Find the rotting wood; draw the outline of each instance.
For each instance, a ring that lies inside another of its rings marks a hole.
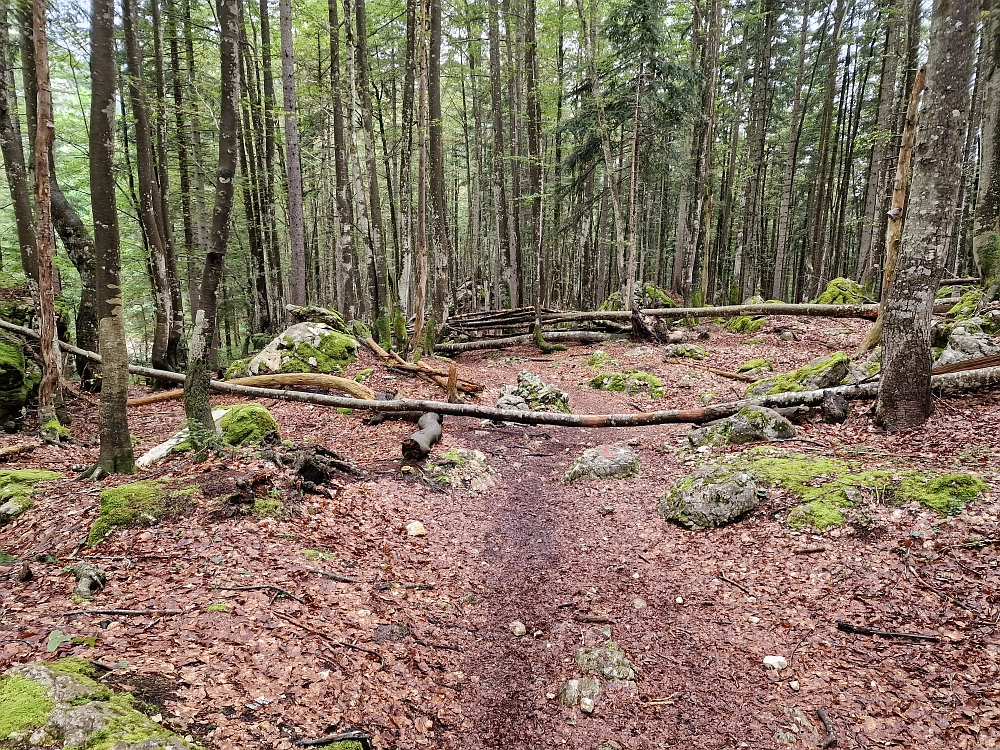
[[[819,553],[827,551],[827,547],[823,546],[800,548],[793,550],[793,554],[810,554]]]
[[[362,730],[350,729],[349,730],[332,735],[314,739],[304,739],[295,741],[291,744],[298,746],[309,747],[324,746],[339,742],[358,742],[361,746],[363,750],[373,750],[372,742],[372,735]]]
[[[825,735],[824,739],[820,745],[821,750],[825,750],[829,748],[833,748],[837,746],[838,742],[837,737],[832,722],[826,712],[823,708],[817,708],[816,713],[823,725],[825,731]]]
[[[41,439],[27,442],[20,443],[10,446],[0,448],[0,458],[8,458],[12,456],[32,451],[45,443]]]
[[[428,411],[420,417],[417,423],[419,430],[402,441],[402,456],[408,460],[419,460],[424,458],[429,454],[432,447],[442,438],[442,417],[436,412]]]
[[[343,583],[348,583],[357,584],[361,582],[360,580],[355,578],[321,569],[308,568],[307,571]]]
[[[871,636],[877,636],[885,638],[900,638],[932,642],[936,643],[940,641],[939,636],[933,636],[900,632],[884,631],[861,626],[857,626],[844,621],[837,621],[836,625],[838,630],[848,633]]]
[[[347,393],[356,398],[370,400],[375,398],[375,392],[366,386],[353,380],[323,373],[276,373],[235,379],[224,381],[231,384],[275,388],[293,386],[301,386],[313,388],[323,388],[337,390]],[[128,400],[128,406],[138,406],[181,398],[183,397],[183,389],[174,389],[150,395]]]
[[[133,616],[162,615],[180,615],[185,613],[185,610],[175,609],[137,609],[133,610],[127,609],[93,609],[89,610],[74,610],[56,613],[52,616],[98,615]]]

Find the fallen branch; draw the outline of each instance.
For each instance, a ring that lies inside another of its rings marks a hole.
[[[361,730],[351,729],[344,732],[320,738],[308,740],[298,740],[291,743],[296,746],[324,746],[339,742],[348,742],[352,741],[360,743],[362,750],[373,750],[372,739],[372,735]]]
[[[276,388],[292,386],[301,386],[336,390],[344,392],[356,398],[368,400],[374,399],[375,393],[368,387],[353,380],[322,373],[277,373],[235,379],[224,381],[231,385],[238,385]],[[183,398],[183,389],[174,389],[150,395],[127,400],[128,406],[137,406]]]
[[[186,610],[174,609],[140,609],[136,610],[120,609],[94,609],[90,610],[73,610],[64,612],[56,613],[52,616],[68,616],[85,614],[88,615],[106,615],[129,616],[164,615],[177,615],[184,614]]]
[[[511,346],[535,344],[535,340],[532,334],[492,339],[480,339],[464,342],[435,344],[435,352],[443,354],[453,354],[471,351],[504,348]],[[564,343],[568,342],[584,344],[600,342],[623,337],[622,335],[606,333],[595,331],[553,331],[545,333],[545,337],[548,343]]]
[[[353,644],[334,640],[328,635],[321,631],[317,630],[295,618],[276,610],[272,613],[284,620],[293,624],[321,638],[328,646],[332,645],[339,646],[363,652],[378,658],[380,662],[384,663],[382,656],[377,651]]]
[[[732,585],[742,591],[748,596],[752,596],[751,592],[748,588],[737,582],[733,580],[728,578],[720,572],[718,576],[721,580]]]
[[[932,636],[899,632],[877,630],[861,626],[857,626],[843,621],[837,621],[837,629],[847,633],[872,636],[877,636],[887,638],[902,638],[932,642],[940,642],[939,636]]]
[[[411,460],[419,460],[424,458],[429,454],[431,449],[442,437],[442,418],[438,413],[428,412],[421,416],[417,423],[419,430],[402,441],[402,454],[404,459]]]
[[[816,713],[823,725],[826,733],[824,739],[820,745],[821,750],[837,747],[838,741],[832,722],[823,708],[817,708]]]
[[[810,554],[819,553],[827,551],[827,547],[823,546],[814,547],[800,548],[793,550],[793,554]]]
[[[0,458],[8,458],[15,455],[32,451],[44,444],[42,440],[35,440],[0,448]]]
[[[228,586],[220,586],[214,587],[220,590],[243,591],[266,590],[273,590],[278,594],[285,597],[290,598],[304,605],[307,603],[300,598],[281,588],[274,585],[254,585],[250,586],[240,586],[236,587]]]
[[[351,583],[355,584],[360,583],[359,579],[354,578],[336,573],[331,572],[320,569],[315,569],[309,568],[308,571],[342,583]]]
[[[412,363],[406,361],[395,352],[388,352],[370,337],[364,340],[370,350],[385,361],[391,368],[419,376],[448,390],[451,375],[451,371],[443,372],[432,367],[423,361]],[[479,393],[484,390],[484,386],[466,378],[459,377],[456,371],[456,388],[460,391],[468,393]]]

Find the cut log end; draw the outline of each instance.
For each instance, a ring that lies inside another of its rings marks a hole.
[[[402,454],[404,459],[411,460],[421,460],[429,454],[431,449],[442,437],[442,416],[434,412],[425,412],[416,423],[419,429],[402,442]]]

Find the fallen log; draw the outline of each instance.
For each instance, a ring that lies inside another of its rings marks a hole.
[[[300,386],[338,390],[347,393],[356,398],[370,400],[375,398],[375,393],[365,385],[352,380],[322,373],[278,373],[274,374],[254,376],[224,381],[231,384],[275,388],[294,386]],[[181,398],[183,397],[183,389],[174,389],[142,397],[129,399],[127,406],[138,406]]]
[[[411,460],[420,460],[427,456],[433,446],[442,438],[442,419],[440,415],[434,412],[426,412],[420,418],[417,423],[419,430],[402,441],[402,454],[404,459]]]
[[[445,372],[435,369],[422,361],[415,363],[407,362],[395,352],[388,352],[370,337],[364,340],[370,350],[386,362],[390,368],[413,374],[448,390],[452,371]],[[476,394],[484,391],[484,385],[458,376],[456,372],[456,388],[460,391],[467,393]]]
[[[471,351],[491,349],[522,345],[535,344],[533,334],[503,338],[474,340],[465,342],[435,344],[435,352],[443,354],[454,354]],[[600,342],[615,339],[627,338],[627,336],[605,333],[597,331],[553,331],[545,333],[545,340],[550,343],[565,343],[569,342],[583,344]]]
[[[434,412],[441,415],[470,417],[532,425],[541,424],[571,427],[628,427],[675,423],[700,423],[730,416],[746,406],[757,405],[773,408],[801,405],[810,406],[820,405],[827,393],[837,393],[849,400],[875,398],[880,382],[874,381],[820,390],[785,393],[709,406],[641,413],[590,415],[522,411],[494,408],[470,404],[452,404],[436,401],[401,399],[382,401],[244,386],[218,381],[211,381],[212,388],[222,392],[254,398],[267,398],[309,403],[331,407],[365,410],[375,412],[402,412],[411,411]],[[1000,366],[932,376],[931,385],[934,390],[942,393],[1000,386]],[[184,381],[184,374],[135,367],[149,377]],[[0,320],[0,328],[16,327],[20,332],[38,337],[36,332]],[[80,355],[99,362],[100,355],[73,347]]]

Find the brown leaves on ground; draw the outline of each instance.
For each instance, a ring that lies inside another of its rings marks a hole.
[[[889,437],[874,427],[862,403],[844,425],[807,424],[789,450],[860,460],[864,466],[973,471],[987,480],[992,493],[955,518],[871,499],[861,521],[821,535],[792,532],[780,522],[792,498],[776,490],[749,519],[724,529],[695,533],[665,524],[656,514],[657,499],[696,462],[678,425],[633,429],[481,428],[476,420],[447,418],[437,455],[459,446],[481,450],[496,471],[496,483],[477,494],[432,481],[399,463],[400,443],[414,426],[394,421],[364,427],[361,417],[299,404],[267,402],[288,441],[319,444],[356,462],[364,476],[340,480],[324,494],[303,493],[291,467],[278,467],[251,451],[218,454],[199,464],[187,454],[169,457],[140,478],[193,478],[203,487],[197,507],[177,522],[115,531],[94,550],[82,547],[102,489],[129,480],[119,476],[97,483],[72,481],[72,467],[94,460],[96,446],[41,447],[7,466],[56,468],[68,479],[47,485],[33,508],[0,531],[0,550],[26,558],[52,553],[59,564],[31,563],[35,579],[19,584],[12,566],[0,594],[0,665],[74,654],[119,667],[108,680],[129,688],[168,725],[213,748],[272,748],[354,727],[372,732],[379,748],[593,748],[610,739],[627,748],[723,748],[821,745],[825,733],[814,709],[826,709],[842,747],[975,748],[1000,743],[997,543],[969,544],[970,539],[997,540],[1000,393],[941,399],[924,430]],[[533,348],[462,355],[460,372],[491,386],[478,401],[490,405],[523,368],[568,391],[575,412],[616,412],[660,406],[693,406],[708,390],[729,401],[746,386],[680,360],[662,361],[659,347],[634,357],[635,344],[611,343],[542,356]],[[708,366],[730,372],[749,359],[768,357],[780,373],[836,348],[850,351],[865,332],[837,321],[785,322],[747,338],[710,327]],[[608,685],[590,717],[547,698],[578,673],[573,657],[595,619],[610,621],[615,641],[640,670],[636,684]],[[569,463],[587,447],[631,440],[643,460],[640,478],[560,483]],[[621,367],[656,373],[667,388],[663,399],[580,388],[593,373],[586,359],[596,347],[605,350]],[[82,607],[71,602],[72,579],[62,566],[89,559],[108,571],[108,584],[84,608],[183,609],[180,616],[58,615]],[[129,412],[138,454],[168,438],[183,422],[182,406],[154,404]],[[282,499],[290,514],[282,520],[219,512],[241,477],[256,496]],[[443,390],[390,372],[364,354],[352,371],[375,365],[372,388],[440,399]],[[884,630],[940,635],[939,644],[886,640],[839,632],[837,619]],[[84,443],[96,438],[96,408],[77,400],[72,434]],[[762,659],[774,653],[791,662],[780,674],[764,668]],[[427,537],[408,537],[404,526],[413,519],[427,526]],[[53,629],[78,639],[46,651]],[[527,635],[516,639],[507,627],[515,619],[527,625]],[[796,327],[797,342],[780,341],[779,332]]]

